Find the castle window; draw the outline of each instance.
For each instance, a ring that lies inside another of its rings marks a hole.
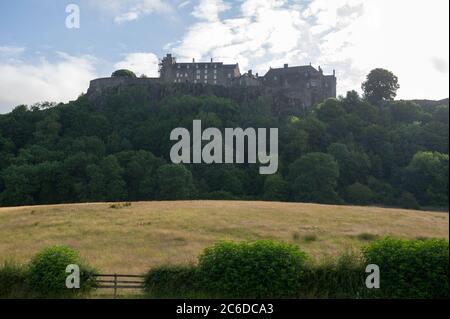
[[[277,81],[278,80],[277,76],[274,76],[274,81]]]
[[[217,75],[214,75],[214,79],[216,80],[217,79]]]
[[[205,80],[204,83],[207,84],[207,80]]]
[[[189,67],[191,66],[187,65],[187,69],[191,68]]]
[[[232,74],[230,72],[228,75],[228,78],[231,78],[232,76]]]
[[[196,79],[200,80],[200,75],[198,75],[197,74]]]
[[[214,66],[215,70],[217,67],[217,65],[215,63]]]
[[[217,81],[215,79],[214,84],[217,84]]]
[[[311,81],[311,87],[316,87],[317,86],[317,82],[315,81]]]
[[[217,74],[217,70],[214,70],[214,74]]]
[[[208,78],[207,74],[206,76],[205,74],[204,79],[207,80]]]
[[[188,75],[189,74],[185,73],[185,77],[188,77]]]
[[[195,64],[195,66],[198,70],[199,67],[198,64]]]
[[[203,72],[206,74],[209,72],[206,70]]]
[[[205,63],[205,69],[209,68],[208,67],[207,63],[206,65]]]
[[[200,70],[197,70],[197,74],[201,73],[200,72]]]
[[[179,65],[176,67],[179,69],[182,67]]]

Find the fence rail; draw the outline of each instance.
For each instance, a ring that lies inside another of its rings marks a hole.
[[[94,276],[96,279],[97,289],[114,289],[114,298],[116,298],[118,289],[144,289],[144,275],[134,275],[112,274],[95,274]]]

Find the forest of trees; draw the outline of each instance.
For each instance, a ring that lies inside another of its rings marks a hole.
[[[447,102],[443,105],[422,105],[407,101],[392,101],[390,97],[377,99],[375,93],[363,98],[353,91],[337,99],[330,99],[316,106],[303,116],[277,113],[273,111],[271,98],[264,97],[238,104],[233,99],[207,95],[200,96],[177,94],[157,100],[140,88],[123,88],[120,92],[103,94],[101,108],[83,95],[72,103],[55,105],[45,103],[32,106],[18,106],[10,114],[0,115],[0,206],[80,202],[195,199],[234,199],[288,201],[367,205],[383,205],[410,208],[448,208],[448,189],[449,107]],[[225,165],[175,165],[170,162],[169,155],[173,142],[169,141],[170,132],[177,127],[191,128],[193,119],[201,119],[203,128],[250,127],[279,127],[279,174],[267,176],[259,175],[259,164]]]

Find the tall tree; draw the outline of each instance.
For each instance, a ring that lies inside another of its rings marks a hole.
[[[390,71],[380,68],[378,68],[373,70],[367,75],[367,79],[362,85],[363,92],[365,97],[370,103],[377,104],[383,101],[391,101],[396,97],[396,93],[400,86],[398,82],[398,78]]]
[[[339,173],[339,165],[332,156],[324,153],[309,153],[296,161],[289,166],[289,177],[291,181],[291,189],[294,199],[305,202],[334,203],[338,202],[339,200],[336,190]]]

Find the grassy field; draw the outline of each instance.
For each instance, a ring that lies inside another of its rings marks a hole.
[[[32,255],[43,247],[54,245],[68,245],[78,250],[84,260],[102,272],[141,273],[156,265],[193,263],[204,248],[220,240],[241,240],[278,239],[296,243],[316,259],[357,248],[368,241],[378,237],[389,236],[405,238],[448,238],[449,213],[424,212],[370,207],[329,206],[308,204],[226,201],[186,201],[182,202],[144,202],[134,203],[129,207],[113,208],[107,203],[6,208],[0,208],[0,262],[11,259],[26,263]]]

